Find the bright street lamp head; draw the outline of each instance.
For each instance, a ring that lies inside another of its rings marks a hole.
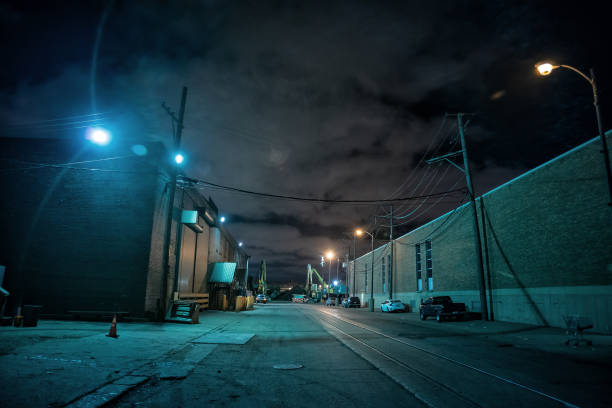
[[[243,242],[239,242],[238,245],[240,247],[244,246],[243,245]]]
[[[328,251],[326,255],[326,256],[329,260],[333,259],[334,255],[333,251]]]
[[[111,136],[109,132],[102,128],[88,128],[86,135],[86,138],[93,143],[100,146],[104,146],[109,144],[111,140]]]
[[[223,223],[226,221],[226,218],[223,216],[220,217],[220,222]]]
[[[549,63],[542,63],[540,64],[536,64],[536,69],[539,75],[544,76],[546,76],[550,74],[556,67]]]
[[[181,153],[175,155],[174,159],[177,164],[179,164],[183,163],[184,159],[184,157]]]
[[[363,232],[361,229],[357,229],[355,232],[355,235],[360,236],[364,233]]]
[[[338,285],[338,281],[336,280],[333,281],[334,286],[337,286]]]

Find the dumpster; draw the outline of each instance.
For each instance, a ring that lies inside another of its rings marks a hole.
[[[40,305],[24,305],[22,313],[23,313],[23,327],[33,327],[37,326],[37,323],[39,318],[40,310],[43,307]]]

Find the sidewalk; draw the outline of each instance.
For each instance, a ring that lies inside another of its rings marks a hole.
[[[111,323],[96,322],[40,320],[37,327],[29,328],[0,327],[0,405],[9,407],[59,407],[75,401],[75,406],[97,407],[112,397],[153,376],[183,376],[190,366],[189,360],[196,358],[192,355],[211,352],[210,345],[194,345],[189,342],[207,332],[219,329],[231,323],[235,318],[234,314],[209,311],[199,325],[192,325],[169,323],[117,323],[119,338],[106,337]],[[78,400],[90,392],[89,400]]]
[[[542,327],[526,324],[498,321],[467,320],[463,321],[448,321],[438,322],[431,317],[424,321],[420,321],[418,313],[384,313],[375,310],[375,317],[385,320],[398,320],[409,324],[461,335],[478,336],[497,343],[501,347],[510,347],[530,349],[562,355],[599,364],[603,363],[612,365],[612,336],[598,333],[589,333],[589,329],[584,332],[584,338],[592,341],[592,346],[582,345],[578,347],[568,346],[564,343],[569,337],[564,329],[552,327]],[[367,308],[358,309],[341,309],[349,312],[349,317],[351,313],[361,314],[372,314]]]

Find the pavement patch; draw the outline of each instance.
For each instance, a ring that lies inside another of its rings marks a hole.
[[[274,369],[285,370],[291,370],[303,368],[303,365],[299,364],[277,364],[273,366]]]
[[[127,385],[109,384],[102,387],[92,393],[88,394],[69,405],[66,407],[73,408],[93,408],[100,407],[115,399],[133,386]]]
[[[133,386],[138,385],[146,381],[150,377],[144,376],[139,376],[127,375],[113,382],[113,384],[122,385],[126,385]]]
[[[173,365],[165,367],[160,371],[159,376],[160,380],[177,380],[186,378],[189,373],[194,369],[194,365]]]
[[[192,343],[220,344],[226,344],[243,345],[247,343],[253,336],[254,338],[254,333],[248,333],[218,332],[216,333],[209,333],[202,336],[192,341]]]

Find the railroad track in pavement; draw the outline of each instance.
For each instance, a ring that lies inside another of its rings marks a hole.
[[[422,347],[405,339],[389,335],[377,329],[321,308],[300,308],[306,315],[322,324],[332,335],[430,407],[487,407],[491,406],[526,407],[568,407],[577,408],[575,404],[561,399],[532,387],[475,366]]]

